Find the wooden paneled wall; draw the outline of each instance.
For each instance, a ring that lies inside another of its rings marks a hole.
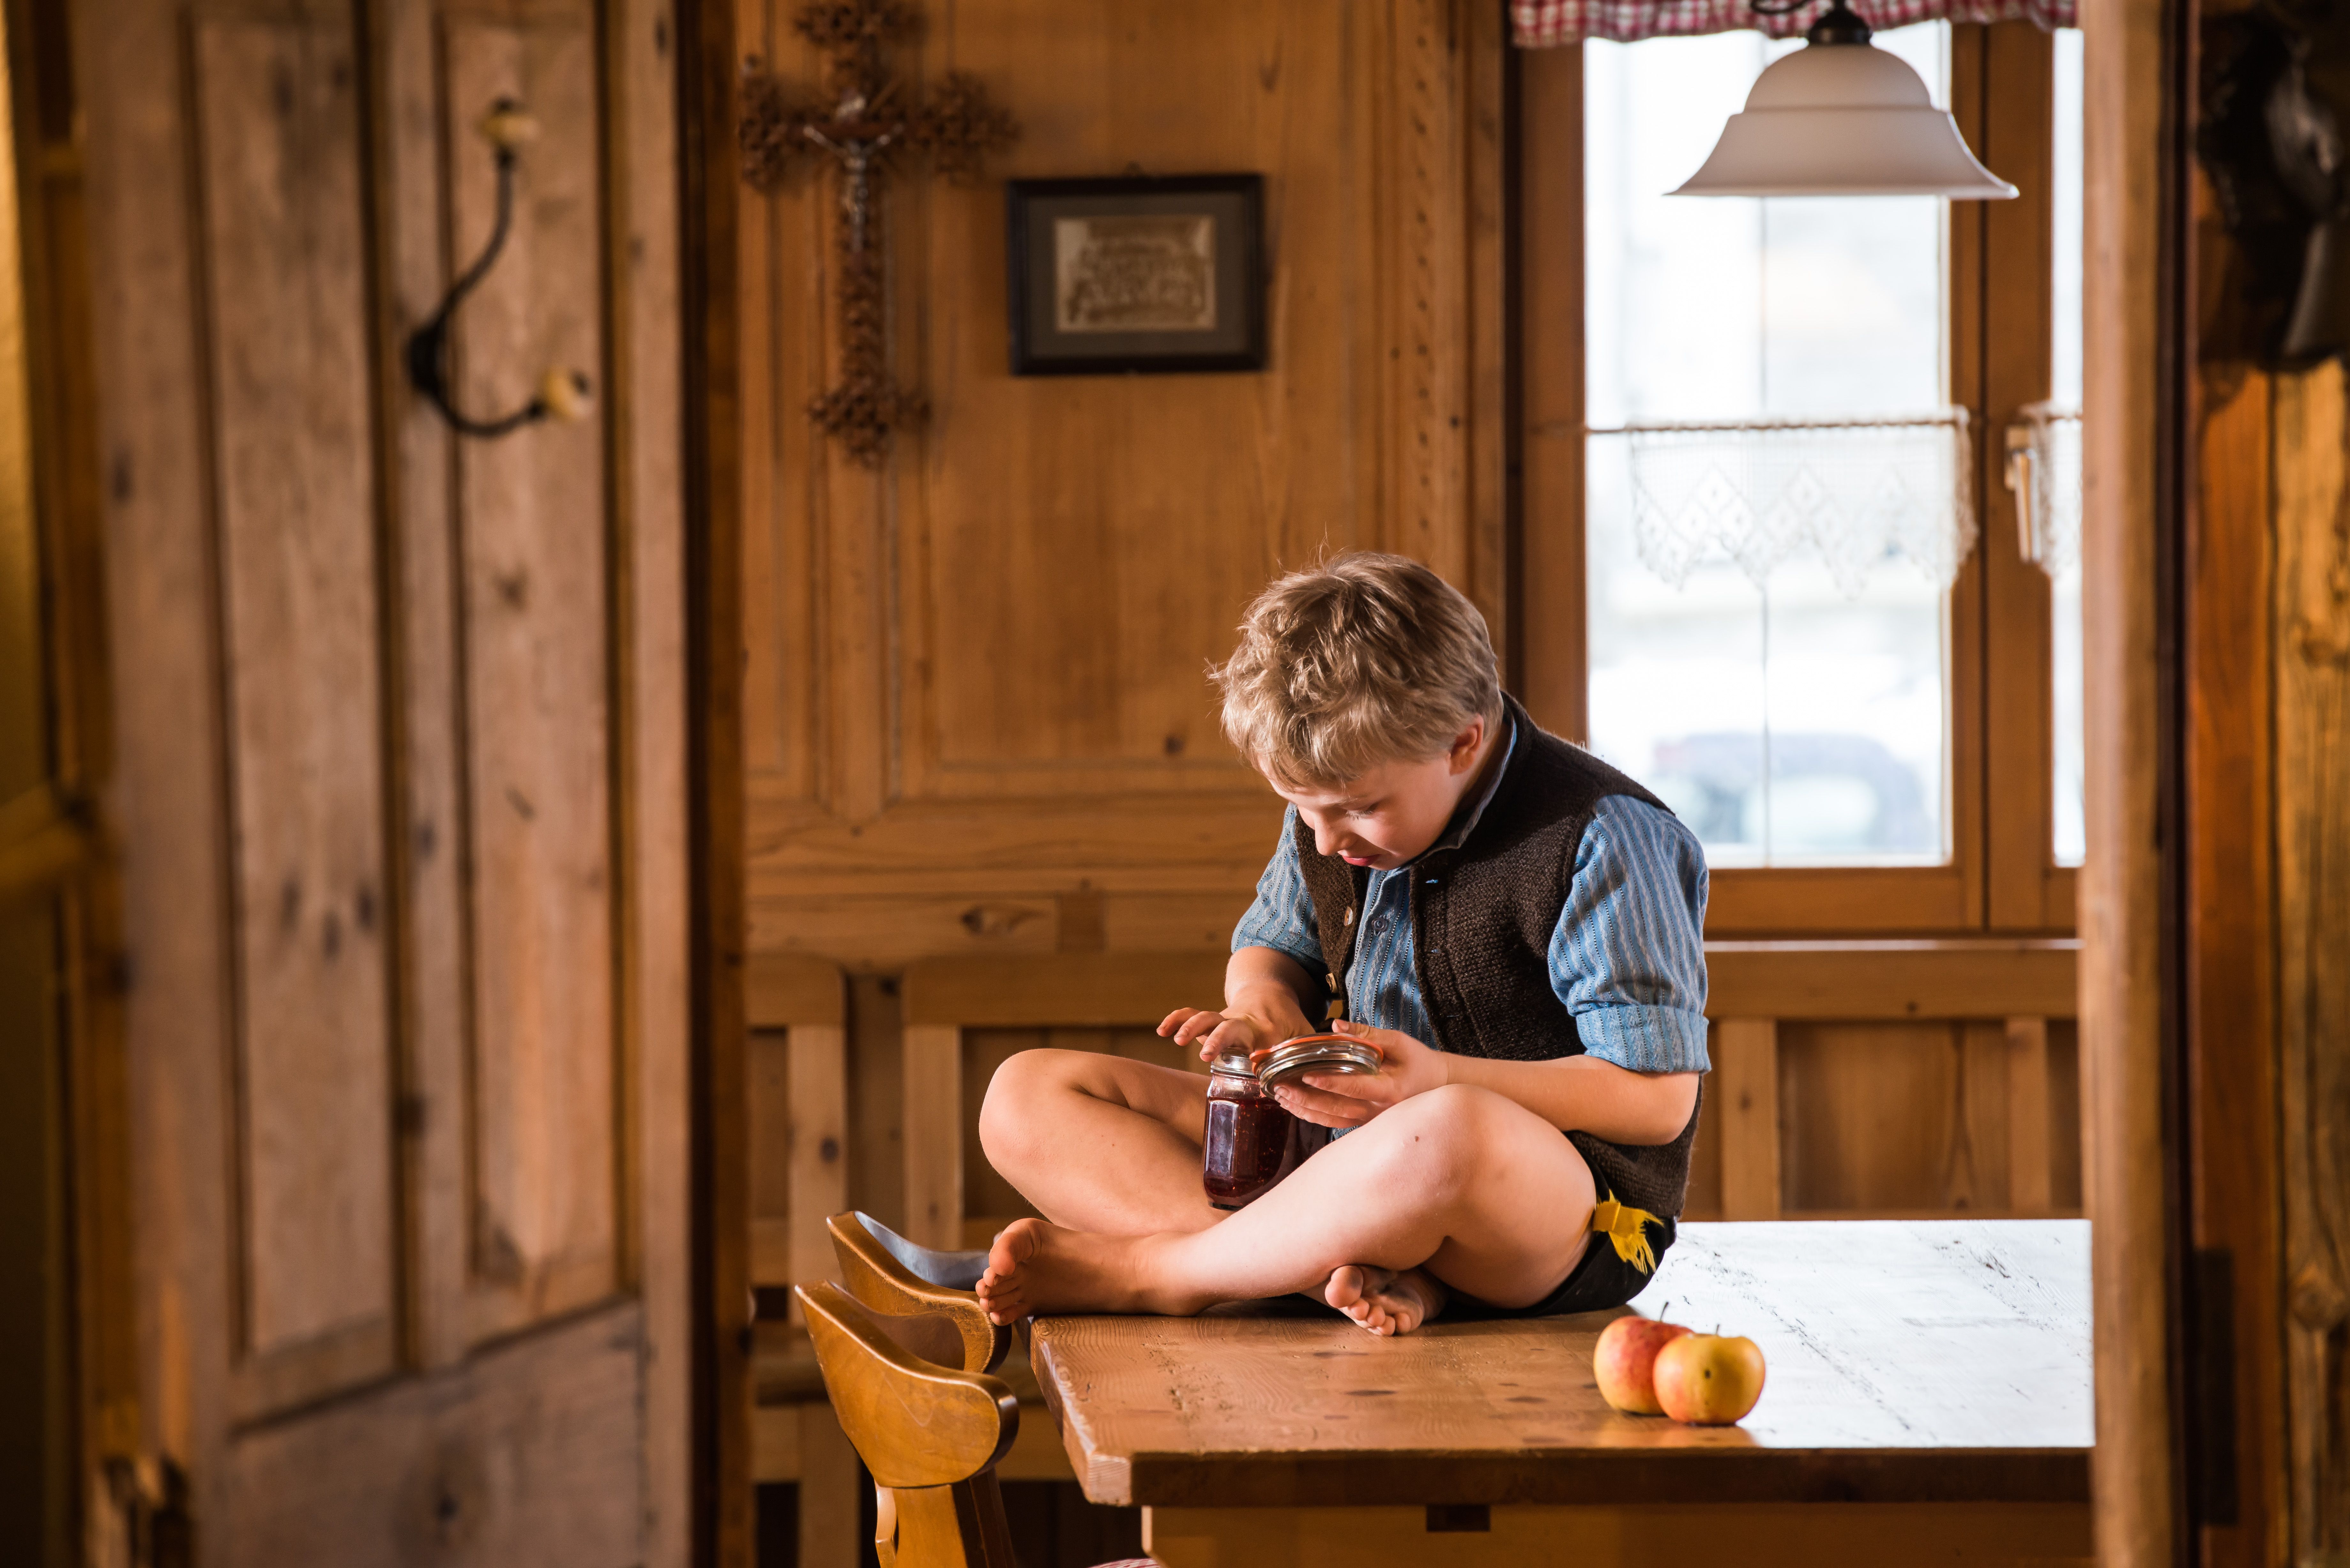
[[[886,200],[899,374],[928,391],[933,415],[877,476],[827,447],[805,411],[835,371],[829,274],[838,203],[828,174],[743,205],[747,699],[753,946],[872,965],[942,953],[1219,947],[1276,834],[1279,805],[1218,739],[1205,667],[1226,653],[1242,605],[1275,571],[1345,545],[1384,545],[1430,559],[1501,618],[1499,7],[1449,0],[1283,0],[1204,6],[1176,0],[932,0],[920,47],[899,52],[910,80],[970,70],[1022,121],[1021,140],[968,188],[893,175]],[[1128,171],[1255,171],[1266,176],[1271,364],[1263,373],[1014,379],[1007,371],[1003,178]],[[821,63],[789,27],[795,0],[744,0],[741,45],[802,83],[818,80]]]

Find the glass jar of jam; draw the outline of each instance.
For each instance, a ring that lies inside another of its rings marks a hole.
[[[1238,1210],[1271,1189],[1293,1168],[1296,1156],[1295,1121],[1258,1080],[1246,1049],[1230,1048],[1212,1062],[1207,1096],[1202,1187],[1214,1208]]]

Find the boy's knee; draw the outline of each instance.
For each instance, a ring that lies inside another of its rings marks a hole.
[[[1419,1095],[1387,1111],[1373,1125],[1390,1123],[1387,1153],[1401,1175],[1435,1194],[1452,1193],[1472,1183],[1492,1144],[1488,1135],[1492,1111],[1500,1098],[1486,1090],[1466,1085],[1449,1085]]]
[[[1017,1149],[1035,1138],[1040,1129],[1042,1103],[1056,1090],[1066,1085],[1066,1057],[1078,1054],[1043,1048],[1019,1052],[1001,1064],[993,1075],[981,1108],[978,1127],[983,1148],[992,1157]]]

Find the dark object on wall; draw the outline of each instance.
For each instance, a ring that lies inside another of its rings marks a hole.
[[[2210,18],[2204,26],[2197,151],[2212,181],[2226,227],[2235,244],[2227,293],[2229,308],[2206,351],[2215,357],[2251,359],[2273,369],[2306,367],[2350,349],[2350,179],[2343,110],[2350,102],[2350,5],[2324,4],[2289,8],[2276,5]]]
[[[1266,361],[1262,177],[1254,174],[1014,181],[1008,189],[1010,366],[1014,375],[1258,370]]]
[[[580,370],[553,367],[545,372],[530,402],[506,414],[484,419],[471,418],[455,407],[449,381],[449,336],[457,307],[486,277],[503,253],[512,225],[515,182],[521,149],[537,137],[537,123],[518,100],[501,97],[492,106],[478,129],[492,146],[496,174],[495,215],[492,234],[480,256],[461,274],[434,312],[408,339],[405,359],[411,382],[459,434],[491,440],[549,418],[571,421],[585,418],[592,406],[592,381]]]
[[[800,8],[795,30],[828,55],[827,99],[799,99],[754,56],[744,60],[738,140],[744,180],[755,189],[771,194],[801,165],[829,160],[839,169],[840,207],[837,228],[841,380],[809,405],[813,421],[843,442],[854,461],[872,469],[883,464],[892,431],[920,428],[930,410],[920,391],[897,384],[889,368],[879,182],[904,154],[928,156],[935,171],[955,183],[973,182],[985,154],[1011,145],[1019,127],[971,75],[950,71],[926,100],[907,101],[881,65],[882,43],[909,37],[920,27],[920,12],[895,0],[817,0]]]

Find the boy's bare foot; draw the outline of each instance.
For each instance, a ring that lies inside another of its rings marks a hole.
[[[1007,1324],[1025,1316],[1046,1313],[1197,1312],[1208,1303],[1159,1301],[1141,1284],[1139,1253],[1152,1239],[1107,1236],[1070,1231],[1034,1218],[1014,1220],[997,1235],[989,1251],[987,1269],[975,1289],[992,1322]]]
[[[1449,1296],[1443,1284],[1419,1268],[1396,1272],[1367,1265],[1346,1265],[1334,1272],[1326,1285],[1325,1300],[1372,1334],[1383,1336],[1409,1334],[1440,1313]]]

